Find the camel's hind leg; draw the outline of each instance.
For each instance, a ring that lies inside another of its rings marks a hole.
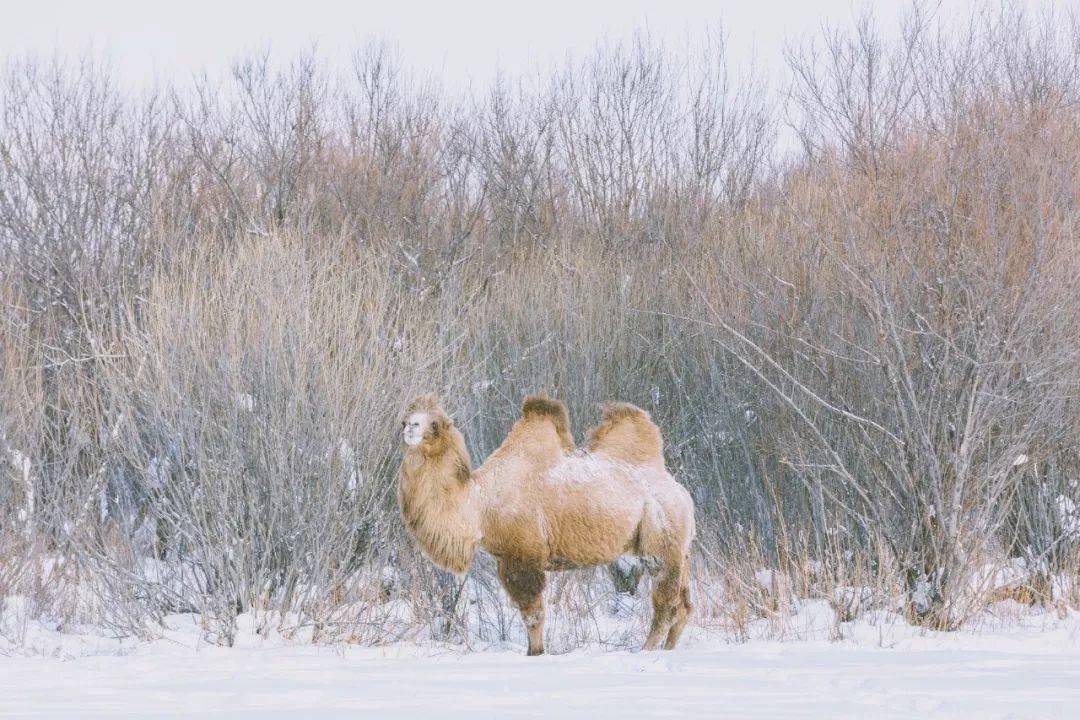
[[[528,656],[544,654],[543,632],[544,628],[544,618],[543,591],[545,583],[545,574],[542,568],[520,561],[499,559],[498,567],[500,580],[513,602],[519,609],[528,633]]]
[[[675,649],[692,610],[692,605],[689,598],[689,559],[684,560],[680,581],[678,603],[674,620],[669,630],[664,646],[666,650]]]
[[[660,643],[669,633],[677,619],[677,612],[682,607],[680,589],[682,573],[682,563],[670,562],[665,564],[655,581],[652,595],[653,605],[653,616],[651,626],[643,646],[644,650],[656,649]]]

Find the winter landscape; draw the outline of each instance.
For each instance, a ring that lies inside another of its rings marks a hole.
[[[423,717],[1080,718],[1080,9],[1075,4],[941,3],[836,10],[822,0],[820,20],[804,7],[753,58],[745,36],[783,8],[734,17],[677,3],[619,11],[631,29],[615,33],[582,8],[580,28],[537,26],[559,57],[463,79],[420,62],[408,29],[364,40],[362,16],[313,2],[305,21],[358,28],[347,49],[274,50],[285,29],[258,36],[264,50],[225,37],[228,60],[136,82],[124,53],[47,41],[0,57],[0,717]],[[492,53],[490,70],[521,24],[494,13],[488,30],[430,12]],[[90,20],[117,37],[167,38],[124,29],[119,1]],[[695,20],[673,36],[664,12]],[[222,7],[239,38],[247,25]]]

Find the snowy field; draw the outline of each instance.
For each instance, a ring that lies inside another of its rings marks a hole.
[[[201,643],[190,619],[174,618],[175,631],[155,642],[130,644],[89,637],[41,634],[30,639],[37,655],[15,654],[9,647],[0,658],[0,716],[50,718],[99,717],[193,717],[211,714],[235,718],[306,717],[450,718],[555,717],[606,718],[659,717],[816,718],[1080,718],[1080,619],[1075,614],[1063,621],[1044,616],[952,634],[923,633],[898,623],[873,624],[862,622],[840,626],[840,639],[736,642],[697,628],[678,651],[645,653],[597,648],[527,659],[516,644],[490,645],[468,651],[456,646],[401,644],[379,648],[296,645],[244,633],[235,648],[221,648]]]

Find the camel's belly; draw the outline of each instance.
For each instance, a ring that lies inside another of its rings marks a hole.
[[[607,564],[625,554],[637,554],[640,535],[649,528],[655,514],[649,510],[656,503],[647,489],[647,482],[656,482],[655,471],[647,477],[618,464],[591,458],[568,458],[565,462],[546,475],[514,489],[518,492],[501,497],[490,496],[486,512],[484,544],[493,555],[535,560],[551,570],[569,569]]]
[[[633,551],[636,537],[642,514],[640,503],[622,503],[616,508],[607,507],[601,503],[586,503],[579,506],[556,508],[555,513],[550,510],[545,515],[546,540],[552,565],[559,565],[567,568],[591,566],[610,563],[623,554]]]

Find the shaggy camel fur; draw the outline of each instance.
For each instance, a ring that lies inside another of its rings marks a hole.
[[[522,615],[528,634],[528,655],[543,653],[545,572],[606,564],[625,554],[643,557],[657,569],[653,595],[654,618],[643,648],[675,647],[690,613],[688,552],[694,535],[694,511],[690,494],[664,469],[661,434],[645,411],[624,402],[604,406],[602,422],[590,432],[587,449],[575,451],[566,407],[560,402],[536,395],[525,398],[521,415],[500,447],[474,472],[462,437],[434,396],[424,396],[411,402],[402,424],[405,450],[400,472],[398,498],[403,520],[425,554],[437,565],[460,575],[468,569],[478,544],[497,559],[500,580]]]

